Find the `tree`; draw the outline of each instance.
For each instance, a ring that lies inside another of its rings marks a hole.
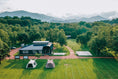
[[[0,65],[1,63],[2,53],[3,43],[3,42],[0,38]]]
[[[13,32],[9,32],[9,36],[10,42],[9,40],[10,44],[9,45],[11,46],[16,44],[17,38],[17,32],[15,31]]]
[[[106,44],[106,40],[104,38],[100,39],[97,37],[95,37],[91,39],[88,43],[88,45],[91,50],[92,51],[96,53],[97,55],[101,55],[101,50],[103,50],[105,48]]]
[[[118,36],[114,36],[116,37],[113,37],[112,48],[115,52],[116,50],[115,54],[117,54],[118,52]]]
[[[62,29],[59,33],[58,37],[58,41],[62,47],[65,43],[65,46],[67,44],[66,39],[66,38],[65,34],[63,30]]]
[[[55,39],[54,34],[54,33],[53,29],[49,29],[51,30],[48,30],[47,34],[47,38],[49,41],[54,42],[54,37]]]
[[[86,45],[89,40],[90,40],[92,33],[93,32],[88,32],[84,34],[82,34],[77,36],[76,41],[81,43],[82,44]]]
[[[71,38],[75,39],[77,37],[77,33],[75,31],[71,33]]]
[[[86,27],[91,28],[92,27],[90,23],[86,23]]]
[[[7,43],[8,43],[9,39],[9,36],[7,32],[6,32],[2,29],[0,29],[0,36],[1,40]]]
[[[6,56],[8,56],[9,50],[9,46],[4,42],[0,39],[0,65],[1,63],[1,59],[2,59]]]
[[[80,34],[82,35],[78,35],[76,41],[81,43],[82,44],[86,44],[88,40],[87,39],[86,35],[84,34]]]
[[[57,42],[58,39],[59,29],[51,29],[47,31],[47,40],[51,41],[52,42]]]
[[[81,27],[83,25],[84,26],[86,22],[82,21],[81,21],[78,23]]]
[[[26,33],[19,33],[18,36],[17,40],[18,40],[22,43],[29,43],[30,39],[29,41],[29,35]]]
[[[92,22],[92,27],[95,26],[104,26],[108,25],[103,22],[94,22],[93,24]]]

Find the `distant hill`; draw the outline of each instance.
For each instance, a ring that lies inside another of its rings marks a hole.
[[[55,17],[42,14],[29,12],[21,10],[18,11],[8,12],[6,12],[0,13],[0,17],[9,16],[13,17],[14,16],[18,16],[19,17],[24,16],[28,16],[35,19],[40,19],[41,21],[52,22],[68,23],[77,22],[83,21],[90,22],[99,21],[103,20],[107,20],[110,18],[108,17],[114,16],[115,13],[115,15],[118,13],[114,12],[108,13],[103,13],[100,15],[93,16],[88,18],[86,17],[81,17],[75,16],[75,18],[72,17],[71,19],[71,17],[68,19],[69,18],[65,19]]]
[[[104,12],[99,15],[103,17],[105,18],[112,19],[118,18],[118,12],[114,11],[110,12]]]
[[[92,16],[94,17],[86,18],[85,17],[79,18],[79,17],[75,19],[71,19],[62,21],[61,22],[67,23],[78,22],[82,21],[91,22],[104,20],[108,20],[107,19],[100,16]]]
[[[96,21],[107,20],[107,18],[104,18],[100,16],[95,16],[88,18],[84,18],[83,20],[87,22],[92,22]]]
[[[51,16],[48,16],[43,14],[33,13],[21,10],[17,11],[9,12],[6,12],[0,13],[0,17],[9,16],[13,17],[14,16],[18,16],[19,17],[24,16],[28,16],[35,19],[39,19],[43,21],[51,22],[53,20],[62,20],[60,18],[56,18]]]

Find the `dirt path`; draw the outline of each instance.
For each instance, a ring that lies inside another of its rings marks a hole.
[[[15,48],[17,49],[12,49],[10,52],[10,57],[6,57],[6,59],[14,59],[14,54],[18,52],[20,48]]]
[[[70,47],[66,46],[65,47],[70,51],[70,55],[66,56],[41,56],[40,59],[79,59],[79,58],[81,59],[84,58],[82,59],[87,58],[115,58],[113,57],[82,57],[76,56],[74,52]]]
[[[66,46],[64,47],[68,48],[69,52],[70,50],[70,55],[66,56],[41,56],[40,59],[75,59],[80,58],[74,54],[74,52],[70,47]]]
[[[47,56],[49,55],[42,56],[39,58],[38,58],[34,56],[29,56],[29,59],[78,59],[91,58],[115,58],[113,57],[80,57],[75,55],[74,52],[70,47],[66,46],[65,47],[70,51],[70,55],[66,56]],[[6,59],[14,59],[14,54],[18,52],[20,48],[16,48],[16,49],[11,50],[10,55],[10,57],[6,57]],[[23,59],[23,56],[20,56],[20,59]]]

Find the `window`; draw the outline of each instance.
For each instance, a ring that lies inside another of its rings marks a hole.
[[[39,50],[39,54],[42,54],[42,52],[43,51]]]
[[[35,50],[33,50],[34,55],[36,53],[38,52]]]
[[[23,53],[28,53],[28,50],[23,50]]]
[[[28,59],[28,56],[23,56],[23,59]]]

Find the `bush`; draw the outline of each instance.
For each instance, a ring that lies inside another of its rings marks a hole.
[[[67,53],[68,51],[68,49],[66,47],[62,46],[58,43],[57,42],[54,46],[56,49],[55,48],[53,52],[59,52],[57,53],[62,52],[63,52]]]

